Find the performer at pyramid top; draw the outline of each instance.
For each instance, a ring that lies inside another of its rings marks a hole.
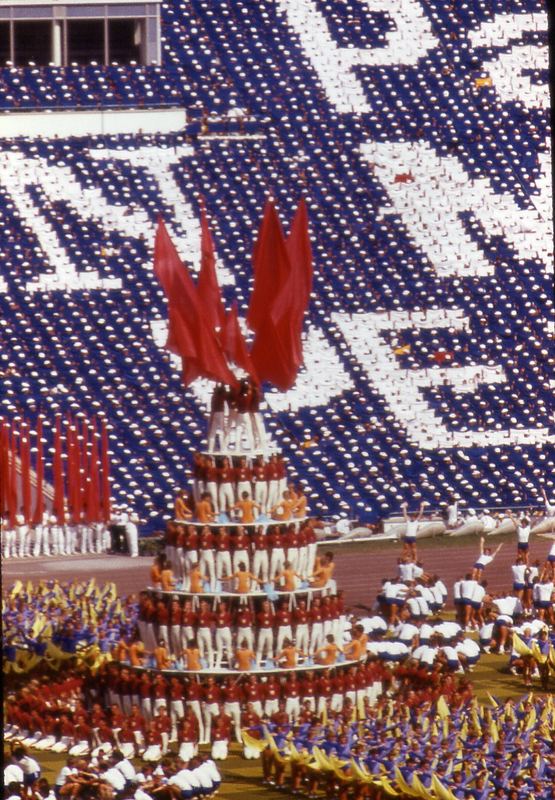
[[[211,407],[207,442],[209,452],[215,452],[234,450],[263,451],[266,447],[266,436],[262,416],[259,410],[261,395],[260,388],[249,376],[240,380],[239,387],[228,387],[220,383],[216,384],[212,394]]]

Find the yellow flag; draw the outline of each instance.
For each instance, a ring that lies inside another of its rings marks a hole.
[[[517,634],[513,632],[513,646],[518,655],[525,656],[533,656],[533,652],[522,640]]]
[[[418,793],[418,797],[423,798],[426,800],[434,800],[433,797],[422,783],[415,772],[412,777],[412,788]]]
[[[535,726],[537,718],[537,714],[535,708],[536,707],[532,707],[526,719],[525,724],[524,730],[529,731]]]
[[[393,786],[385,776],[383,776],[379,779],[379,783],[388,796],[395,797],[399,796],[399,793]]]
[[[488,700],[492,706],[497,707],[499,706],[499,704],[492,695],[488,692],[487,691],[487,696]]]
[[[496,743],[499,741],[499,733],[498,728],[496,722],[492,719],[490,722],[490,735],[493,742]]]
[[[437,714],[442,720],[450,716],[449,708],[448,707],[444,696],[441,694],[436,703],[436,708]]]
[[[432,788],[436,795],[439,800],[457,800],[454,794],[442,784],[435,774],[432,774]]]
[[[358,716],[359,720],[363,720],[366,719],[365,708],[364,704],[363,699],[362,697],[359,697],[357,703],[357,708]]]
[[[406,781],[399,768],[400,767],[395,766],[394,769],[395,780],[398,786],[402,792],[410,797],[418,797],[419,795]]]

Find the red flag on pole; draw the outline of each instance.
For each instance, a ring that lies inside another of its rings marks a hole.
[[[268,202],[263,227],[255,252],[256,262],[255,287],[249,308],[250,324],[257,331],[251,353],[251,358],[259,378],[270,382],[283,391],[289,389],[294,383],[298,368],[298,348],[296,342],[296,326],[293,314],[293,298],[294,286],[291,276],[291,266],[285,242],[277,214],[272,205]]]
[[[35,508],[33,516],[33,524],[41,524],[44,512],[44,498],[43,494],[44,472],[43,449],[42,435],[43,429],[41,416],[38,416],[37,421],[36,433],[37,443],[36,472],[37,479]]]
[[[225,384],[236,386],[238,381],[228,368],[221,346],[218,341],[214,330],[208,324],[198,297],[197,290],[186,268],[181,261],[162,220],[160,219],[156,235],[154,268],[167,296],[169,304],[169,329],[166,347],[181,356],[184,361],[182,380],[186,386],[197,376],[207,377]]]
[[[257,331],[262,327],[272,308],[275,300],[289,276],[290,270],[290,263],[285,246],[283,233],[277,212],[271,200],[267,200],[265,207],[264,214],[253,255],[254,285],[250,300],[247,318],[247,323],[252,330]]]
[[[295,360],[298,368],[303,362],[301,339],[304,315],[308,306],[312,289],[313,272],[312,261],[312,253],[308,225],[308,215],[305,201],[302,197],[298,204],[291,226],[286,245],[291,265],[291,279],[293,284],[290,292],[285,292],[285,296],[276,300],[276,313],[281,317],[284,311],[284,304],[291,303],[291,320],[294,330]]]
[[[22,491],[22,504],[23,514],[26,524],[32,523],[31,500],[31,466],[29,424],[25,421],[21,421],[20,426],[20,467]]]
[[[59,525],[65,525],[65,498],[64,481],[62,457],[62,447],[61,418],[57,414],[54,441],[53,476],[54,492],[53,511]],[[69,466],[69,457],[68,459],[68,468]]]
[[[313,272],[312,259],[312,253],[308,225],[308,214],[305,199],[301,198],[298,204],[290,229],[286,244],[293,272],[303,277],[299,282],[300,305],[306,310],[312,289]]]
[[[105,421],[102,422],[101,447],[102,481],[102,518],[104,522],[109,523],[111,516],[110,482],[109,477],[110,473],[109,444],[108,434]]]
[[[225,353],[230,360],[247,372],[256,383],[259,383],[258,377],[239,324],[237,306],[237,302],[234,301],[231,309],[226,316],[225,324],[220,335]]]
[[[225,312],[222,302],[220,290],[217,279],[214,248],[212,237],[208,225],[204,204],[201,204],[201,264],[197,286],[198,297],[207,323],[214,329],[223,327],[225,323]]]
[[[81,429],[82,433],[81,437],[80,456],[80,477],[81,499],[80,508],[81,506],[81,516],[85,521],[87,517],[88,486],[90,478],[89,471],[90,464],[89,425],[88,419],[84,417],[81,423]],[[76,430],[79,431],[79,424],[76,420]]]
[[[94,418],[92,423],[91,436],[91,451],[88,472],[88,476],[86,506],[86,521],[90,524],[100,521],[99,482],[98,444],[96,418]]]
[[[81,460],[77,432],[69,414],[68,413],[66,435],[67,466],[68,488],[68,496],[71,522],[77,525],[81,520],[82,501],[81,492]]]
[[[7,519],[9,515],[9,507],[10,461],[9,463],[10,454],[9,431],[7,423],[2,418],[1,422],[0,441],[0,518]]]
[[[10,439],[10,464],[9,487],[9,511],[10,527],[15,527],[16,523],[16,518],[18,511],[17,469],[17,447],[15,435],[15,427],[12,425]]]

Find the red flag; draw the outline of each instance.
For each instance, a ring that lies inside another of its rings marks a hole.
[[[301,287],[301,296],[303,311],[307,307],[312,289],[313,272],[312,259],[312,252],[308,226],[308,215],[305,199],[300,198],[291,226],[287,242],[287,249],[293,271],[301,273],[303,280],[298,282]]]
[[[98,452],[98,444],[96,419],[93,419],[91,434],[91,451],[88,472],[87,492],[86,501],[86,521],[90,524],[100,521],[99,475]]]
[[[198,297],[208,324],[213,328],[223,328],[225,321],[225,312],[222,301],[216,273],[214,247],[205,212],[204,205],[201,205],[201,266],[197,286]]]
[[[43,493],[44,471],[43,451],[42,432],[42,419],[39,415],[37,419],[36,435],[37,441],[36,476],[37,476],[35,509],[33,516],[33,524],[39,524],[42,522],[44,511],[44,500]]]
[[[53,511],[59,525],[65,525],[65,499],[64,480],[62,458],[62,448],[61,419],[59,415],[56,418],[56,424],[54,440],[53,475],[54,492]]]
[[[301,338],[304,315],[308,306],[312,289],[313,272],[312,261],[312,253],[308,225],[308,215],[305,201],[302,197],[298,204],[291,226],[289,236],[287,240],[287,248],[291,265],[291,278],[293,282],[290,294],[286,294],[283,298],[277,298],[275,307],[277,315],[282,316],[283,303],[292,303],[291,318],[295,333],[294,341],[296,350],[295,357],[297,368],[303,363]]]
[[[10,440],[10,465],[9,488],[9,511],[10,527],[15,527],[16,523],[16,516],[18,512],[17,470],[17,447],[15,435],[15,428],[12,426]]]
[[[161,217],[159,217],[155,239],[154,260],[154,271],[164,291],[166,297],[170,297],[173,274],[176,268],[180,267],[181,262],[170,238],[165,225]],[[175,264],[177,260],[180,264]]]
[[[272,202],[268,200],[265,206],[264,215],[253,254],[254,285],[250,300],[247,318],[247,323],[252,330],[257,331],[262,327],[273,306],[275,300],[289,276],[290,270],[290,264],[278,215]]]
[[[199,375],[226,384],[236,386],[238,382],[227,366],[221,346],[218,341],[215,332],[207,323],[198,296],[196,288],[186,268],[181,261],[161,219],[156,233],[155,254],[155,271],[163,287],[169,302],[169,329],[166,347],[181,356],[184,361],[182,379],[186,386]]]
[[[226,316],[225,324],[221,333],[222,344],[227,357],[238,366],[245,370],[257,384],[259,382],[258,377],[239,324],[237,308],[237,302],[234,301],[231,309]]]
[[[4,519],[9,516],[10,472],[10,454],[9,431],[7,423],[2,418],[1,422],[0,439],[0,518]]]
[[[66,434],[67,466],[68,488],[68,496],[71,520],[74,524],[81,522],[82,501],[81,488],[81,461],[78,436],[70,416],[68,415]]]
[[[251,353],[251,357],[260,380],[268,381],[282,391],[286,391],[292,387],[296,379],[297,369],[293,360],[294,347],[289,330],[289,336],[284,339],[280,331],[270,316],[257,334]]]
[[[89,430],[89,424],[88,419],[84,417],[81,424],[80,453],[79,467],[80,473],[80,505],[82,517],[86,520],[87,512],[88,484],[90,479],[89,471],[90,463]],[[79,424],[76,420],[76,431],[78,436],[79,430]]]
[[[31,469],[29,425],[25,420],[20,423],[20,441],[19,445],[20,451],[20,468],[22,492],[22,507],[23,515],[27,524],[30,524],[32,520],[31,505]]]
[[[101,445],[102,481],[102,518],[104,522],[109,523],[111,516],[110,482],[109,478],[110,472],[109,447],[109,442],[106,424],[103,420],[102,426]]]
[[[298,349],[295,338],[297,328],[296,321],[293,317],[293,297],[294,287],[291,277],[291,265],[280,223],[272,203],[266,205],[265,218],[255,250],[256,271],[255,276],[255,286],[249,308],[250,324],[257,332],[251,352],[251,358],[259,378],[270,382],[283,391],[287,390],[294,384],[298,367]]]

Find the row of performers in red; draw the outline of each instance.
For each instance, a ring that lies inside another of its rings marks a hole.
[[[180,491],[175,501],[174,514],[176,520],[185,521],[198,518],[198,508],[205,493],[210,495],[213,513],[229,512],[235,504],[241,500],[244,492],[260,507],[261,513],[265,514],[280,503],[286,490],[290,493],[290,499],[296,508],[296,517],[306,516],[300,511],[306,511],[306,497],[302,486],[287,482],[286,465],[282,455],[272,454],[266,462],[263,456],[257,456],[250,465],[246,455],[232,459],[226,456],[217,459],[212,456],[196,453],[193,458],[193,469],[192,492]]]
[[[162,641],[170,657],[181,659],[194,641],[205,668],[220,667],[224,660],[229,664],[234,663],[237,650],[246,642],[247,649],[254,653],[256,667],[264,660],[273,659],[282,652],[286,641],[292,641],[299,653],[312,655],[323,647],[328,636],[332,635],[335,642],[342,642],[346,624],[346,618],[343,594],[340,590],[336,595],[314,596],[309,607],[306,598],[300,597],[292,608],[289,599],[283,599],[274,606],[268,599],[248,604],[219,600],[214,607],[205,599],[196,604],[190,597],[181,602],[177,596],[168,601],[161,598],[157,600],[147,593],[140,594],[138,625],[139,636],[147,652],[154,654]],[[142,654],[123,640],[117,647],[118,660],[129,658],[133,666],[142,666]],[[157,664],[158,668],[168,668],[169,664]]]
[[[251,535],[243,525],[228,526],[212,529],[207,525],[200,529],[194,526],[169,523],[166,530],[164,550],[175,578],[182,583],[184,591],[191,591],[191,574],[195,566],[199,567],[202,576],[206,576],[211,590],[215,590],[217,581],[238,571],[241,563],[245,565],[245,570],[264,584],[274,580],[285,570],[286,561],[301,581],[306,580],[314,574],[316,569],[317,541],[312,520],[307,520],[301,523],[292,523],[280,525],[257,526]],[[156,588],[163,588],[161,572],[150,576]]]
[[[370,662],[354,668],[329,671],[318,675],[308,672],[299,677],[294,673],[285,678],[245,676],[235,679],[229,678],[219,685],[212,676],[203,684],[191,679],[152,677],[146,672],[140,677],[125,669],[101,673],[88,703],[74,699],[62,707],[52,707],[39,695],[33,703],[28,702],[28,694],[10,695],[6,702],[5,728],[10,739],[16,737],[37,749],[76,755],[107,753],[118,747],[127,759],[140,754],[144,760],[158,761],[172,742],[178,742],[181,757],[192,757],[199,744],[213,743],[213,757],[225,758],[231,737],[241,742],[241,729],[250,728],[269,720],[287,724],[300,724],[313,721],[314,714],[323,715],[345,714],[348,721],[373,705],[390,678],[390,673],[378,663]]]
[[[390,678],[390,671],[378,661],[368,660],[357,665],[318,672],[291,673],[283,676],[238,675],[219,682],[212,675],[201,681],[197,678],[173,676],[169,678],[146,671],[139,673],[124,668],[116,669],[112,664],[97,688],[99,701],[112,708],[116,707],[137,725],[145,724],[158,716],[163,708],[172,722],[171,734],[173,738],[178,724],[189,708],[193,711],[198,727],[198,743],[209,742],[213,737],[212,728],[214,719],[225,713],[234,720],[236,739],[240,741],[241,714],[248,708],[261,718],[270,717],[281,710],[291,724],[297,723],[303,708],[308,708],[311,713],[340,712],[346,700],[358,709],[368,700],[372,705]]]

